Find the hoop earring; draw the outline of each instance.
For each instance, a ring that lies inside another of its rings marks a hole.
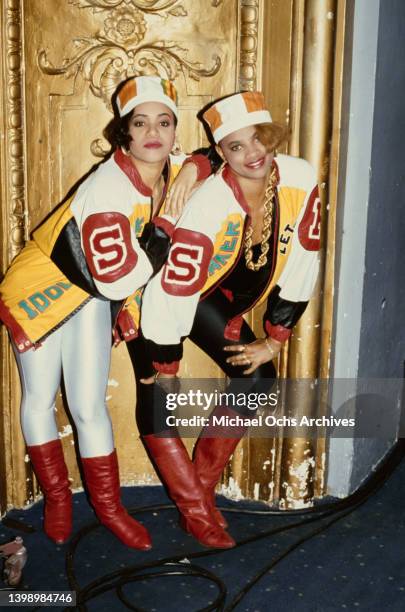
[[[171,154],[175,156],[179,155],[182,151],[182,149],[180,145],[176,140],[171,151]]]

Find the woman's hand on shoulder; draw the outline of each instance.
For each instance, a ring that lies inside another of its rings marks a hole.
[[[187,201],[190,197],[195,188],[199,186],[201,182],[197,182],[198,171],[197,166],[193,163],[188,163],[183,166],[170,188],[166,196],[165,205],[165,212],[176,219],[180,216]]]
[[[243,375],[248,375],[254,372],[259,366],[276,358],[282,347],[282,343],[276,340],[269,338],[262,339],[258,339],[251,343],[244,345],[229,345],[224,347],[224,351],[235,353],[225,360],[233,366],[248,366],[248,369],[243,371]]]

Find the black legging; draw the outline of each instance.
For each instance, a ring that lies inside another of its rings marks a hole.
[[[256,393],[269,392],[273,382],[276,377],[276,371],[272,362],[268,362],[259,366],[255,371],[248,375],[242,373],[248,366],[233,366],[225,361],[231,354],[223,350],[225,346],[233,344],[248,344],[257,339],[247,323],[243,321],[239,341],[231,341],[224,338],[224,331],[228,321],[238,313],[238,305],[229,301],[218,288],[206,298],[201,300],[198,305],[193,325],[189,338],[209,356],[213,359],[216,363],[231,380],[226,392],[231,393]],[[165,393],[158,384],[140,384],[140,378],[147,378],[153,375],[154,371],[145,341],[141,335],[136,340],[126,343],[133,366],[137,385],[137,397],[136,418],[139,431],[142,436],[167,430],[166,418],[168,414],[165,401]],[[254,411],[244,406],[232,406],[233,410],[245,416],[249,415],[254,416]]]

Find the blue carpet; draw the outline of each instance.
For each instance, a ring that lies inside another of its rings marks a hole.
[[[405,611],[405,461],[403,461],[382,487],[361,506],[317,535],[299,545],[261,578],[234,609],[240,612],[290,611],[295,612],[329,612],[356,610],[400,612]],[[178,526],[176,510],[162,510],[133,513],[151,531],[154,547],[149,553],[128,550],[100,525],[80,538],[73,560],[73,568],[76,579],[81,588],[107,574],[167,557],[176,557],[183,560],[182,567],[189,567],[189,562],[209,570],[222,580],[227,590],[227,605],[259,571],[289,547],[331,519],[326,518],[251,542],[232,550],[214,553],[200,546]],[[20,588],[32,590],[69,590],[65,558],[70,545],[56,546],[41,531],[42,501],[27,510],[14,510],[7,515],[37,529],[33,534],[22,534],[0,524],[0,543],[6,542],[21,534],[28,551],[28,559]],[[216,584],[197,576],[173,576],[150,580],[143,580],[126,584],[122,591],[134,605],[149,611],[163,612],[193,612],[203,608],[219,594]],[[238,541],[299,520],[297,516],[266,516],[228,512],[230,532]],[[127,487],[122,489],[124,503],[129,508],[170,503],[161,487]],[[89,611],[105,612],[127,610],[113,590],[88,601],[86,605]],[[74,527],[75,533],[94,520],[94,515],[83,493],[74,495]],[[232,509],[263,509],[262,505],[233,503],[221,498],[218,503]],[[203,556],[192,558],[199,551]]]

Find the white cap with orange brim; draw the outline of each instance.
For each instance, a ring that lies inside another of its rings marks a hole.
[[[225,136],[242,128],[263,123],[271,123],[272,119],[269,110],[266,108],[263,94],[260,92],[244,92],[232,95],[217,102],[208,109],[203,115],[203,117],[209,126],[215,142],[219,143]]]
[[[177,119],[178,115],[177,100],[177,91],[172,81],[155,76],[141,76],[128,79],[118,92],[117,97],[117,105],[119,113],[121,117],[127,114],[140,104],[148,102],[159,102],[164,104],[171,109]]]

